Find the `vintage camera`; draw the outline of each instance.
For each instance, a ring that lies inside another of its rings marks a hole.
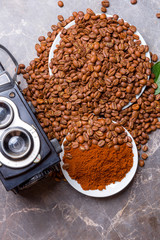
[[[17,83],[17,72],[12,79],[9,73],[4,68],[0,61],[0,178],[7,191],[10,190],[17,192],[30,186],[41,179],[49,175],[53,171],[55,170],[56,166],[60,160],[58,154],[62,151],[57,139],[49,140],[37,120],[34,114],[34,108],[26,102]],[[0,49],[10,57],[18,70],[18,64],[16,60],[13,56],[4,46],[0,45]]]

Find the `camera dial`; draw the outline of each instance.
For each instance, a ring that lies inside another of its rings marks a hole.
[[[4,101],[0,101],[0,129],[6,128],[12,121],[13,119],[13,110],[9,103],[8,103]]]
[[[29,154],[32,149],[32,138],[30,134],[25,129],[16,127],[14,128],[10,128],[6,131],[4,133],[2,137],[1,145],[2,153],[6,156],[11,159],[21,160],[23,158],[28,154]]]

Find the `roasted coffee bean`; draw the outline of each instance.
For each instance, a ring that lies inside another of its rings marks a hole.
[[[148,157],[149,156],[145,153],[144,152],[141,156],[143,160],[146,160]]]
[[[89,141],[89,137],[87,133],[85,131],[83,134],[84,141],[87,141],[85,142]]]
[[[127,86],[126,91],[127,93],[131,93],[133,86],[131,84]]]
[[[97,115],[99,115],[101,111],[100,108],[95,108],[94,110],[94,114]]]
[[[100,129],[101,132],[105,132],[106,130],[106,126],[102,126]]]
[[[86,150],[84,146],[82,145],[78,148],[82,151],[85,151]]]
[[[87,132],[88,136],[92,136],[93,134],[93,130],[89,128],[88,130],[87,128]]]
[[[136,111],[139,110],[139,105],[137,104],[133,104],[132,107],[132,109]]]
[[[61,1],[58,1],[58,5],[59,7],[63,7],[64,5],[65,4]]]
[[[88,8],[87,8],[86,12],[90,15],[93,16],[91,15],[95,15],[95,14],[92,9]]]
[[[66,138],[69,143],[70,141],[71,143],[72,139],[71,135],[67,135]]]
[[[69,164],[68,163],[64,163],[62,167],[64,170],[68,170],[69,168]]]
[[[141,146],[142,145],[138,144],[137,149],[140,150],[141,150]]]
[[[64,21],[64,19],[62,15],[58,15],[58,19],[60,22]]]
[[[133,147],[132,143],[128,142],[127,141],[126,145],[131,148]]]
[[[122,131],[121,127],[115,127],[115,131],[118,133],[121,133]]]
[[[110,118],[106,118],[105,121],[107,125],[111,124],[111,119]]]
[[[145,144],[142,148],[142,149],[145,153],[148,149],[148,148]]]
[[[89,150],[89,146],[88,143],[84,143],[83,145],[85,149],[85,150]]]
[[[40,36],[38,39],[40,42],[45,41],[45,37],[44,36]]]
[[[118,144],[120,144],[120,145],[124,143],[123,139],[119,136],[118,137]]]
[[[92,144],[97,145],[98,143],[98,141],[94,139],[92,139]]]
[[[144,160],[139,160],[139,161],[138,163],[140,167],[143,167],[145,164]]]
[[[114,149],[117,151],[121,150],[120,149],[120,146],[118,145],[114,145]]]
[[[65,158],[72,159],[72,155],[70,153],[66,153],[65,157],[66,156],[67,157]]]
[[[96,130],[96,135],[99,135],[97,136],[102,137],[104,135],[103,132],[102,132],[98,130],[97,132]]]
[[[117,145],[118,143],[118,139],[117,138],[113,138],[113,140],[112,140],[114,145]]]
[[[104,13],[108,12],[106,11],[108,10],[104,7],[101,7],[101,11]]]
[[[97,126],[93,126],[92,129],[93,131],[97,131],[98,129],[98,127]]]
[[[74,149],[79,147],[79,143],[76,141],[77,142],[72,142],[72,148],[74,148]]]
[[[137,4],[137,0],[131,0],[131,2],[130,0],[131,4],[134,4],[132,5]]]
[[[155,54],[153,54],[151,58],[153,62],[157,62],[158,58],[159,57]]]
[[[102,6],[106,8],[108,8],[110,4],[109,1],[105,0],[101,2]]]
[[[100,140],[98,143],[99,148],[100,147],[103,147],[105,145],[105,141],[104,140]]]
[[[25,67],[25,65],[24,64],[20,64],[17,66],[21,69],[24,69]]]
[[[78,139],[79,143],[81,143],[81,144],[85,142],[83,141],[85,141],[83,136],[79,136]]]
[[[160,13],[157,13],[156,16],[158,18],[160,18]]]
[[[91,16],[89,15],[91,14],[86,13],[84,16],[84,18],[87,22],[89,20]]]

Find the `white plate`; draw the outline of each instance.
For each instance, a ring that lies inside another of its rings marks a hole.
[[[82,189],[81,185],[75,180],[71,179],[71,178],[66,170],[63,169],[63,164],[64,148],[62,143],[62,150],[63,150],[60,154],[60,158],[61,160],[60,165],[63,173],[66,179],[70,185],[78,191],[88,196],[95,197],[108,197],[113,195],[121,191],[130,183],[134,176],[136,172],[138,164],[138,154],[136,145],[132,137],[129,132],[126,129],[124,130],[128,133],[126,134],[132,138],[132,146],[133,144],[132,150],[134,155],[133,160],[133,165],[131,169],[126,175],[120,182],[116,182],[113,184],[107,185],[106,188],[101,191],[99,190],[90,190],[86,191]],[[63,143],[65,140],[64,138],[64,140]]]
[[[56,48],[56,45],[59,44],[59,43],[61,39],[60,35],[61,33],[60,31],[59,33],[56,37],[51,47],[49,55],[49,59],[48,64],[50,77],[52,74],[52,72],[49,66],[49,64],[51,60],[53,57],[53,53]],[[144,39],[141,34],[137,31],[134,33],[138,35],[140,40],[141,40],[142,45],[147,45]],[[67,29],[74,25],[75,23],[75,21],[73,21],[71,22],[65,26],[65,29]],[[144,86],[141,91],[137,96],[136,94],[136,99],[137,99],[141,96],[144,91],[146,87],[147,86]],[[134,103],[129,102],[127,105],[122,108],[122,110],[123,110],[127,108],[133,104]],[[146,58],[147,56],[150,60],[151,58],[150,59],[150,54],[148,51],[146,54]],[[106,14],[107,17],[112,17],[112,15],[110,15]],[[148,78],[149,80],[149,77]]]

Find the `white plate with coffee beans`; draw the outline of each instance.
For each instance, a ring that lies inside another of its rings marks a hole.
[[[51,59],[52,59],[54,54],[53,53],[56,48],[56,45],[58,45],[61,39],[60,35],[61,33],[60,31],[59,33],[56,37],[51,47],[49,55],[49,59],[48,64],[50,77],[52,75],[52,71],[49,66],[50,61],[51,63]],[[139,40],[141,40],[141,44],[143,45],[147,45],[144,39],[141,34],[137,31],[134,33],[137,34],[139,36]],[[146,87],[147,86],[143,86],[141,91],[137,96],[136,94],[136,99],[137,99],[141,96],[144,91]],[[66,29],[67,29],[74,25],[75,23],[75,21],[73,21],[71,22],[64,27]],[[130,102],[121,109],[123,110],[127,108],[133,104],[134,103]],[[151,59],[149,51],[144,55],[150,59]],[[112,17],[114,16],[110,15],[106,14],[107,17]],[[149,80],[149,77],[148,78]]]
[[[63,143],[62,146],[62,150],[63,150],[60,154],[60,158],[61,160],[60,164],[63,174],[65,178],[71,186],[81,193],[91,197],[95,197],[99,198],[104,197],[108,197],[116,194],[123,190],[123,189],[127,187],[127,186],[132,180],[135,175],[138,165],[138,153],[136,145],[130,133],[125,129],[125,131],[127,134],[132,140],[132,151],[134,155],[133,158],[133,165],[129,172],[126,175],[120,182],[116,182],[113,184],[107,185],[106,188],[101,191],[99,190],[90,190],[86,191],[82,189],[81,185],[75,180],[71,179],[66,169],[65,171],[63,168],[63,162],[64,150]],[[65,138],[63,142],[66,140]]]

